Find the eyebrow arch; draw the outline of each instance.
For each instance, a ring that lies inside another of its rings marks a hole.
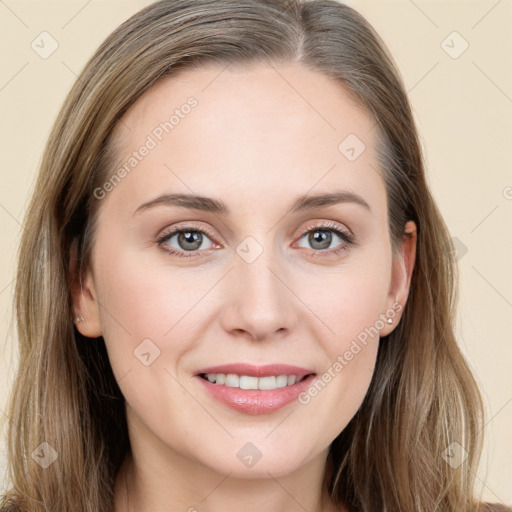
[[[226,204],[222,200],[189,194],[163,194],[150,201],[143,203],[135,210],[134,214],[142,212],[159,205],[174,206],[214,213],[215,214],[229,215],[230,211]],[[360,196],[354,193],[346,191],[340,191],[331,193],[321,193],[310,195],[303,195],[297,198],[293,203],[289,211],[295,212],[308,210],[341,203],[354,203],[359,205],[371,212],[369,204]]]

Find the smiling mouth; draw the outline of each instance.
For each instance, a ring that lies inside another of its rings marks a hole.
[[[247,390],[272,390],[292,386],[304,380],[312,374],[307,374],[303,376],[289,375],[273,375],[260,377],[230,373],[226,374],[222,373],[202,373],[198,375],[213,384],[242,389]]]
[[[314,382],[316,375],[313,369],[294,365],[277,363],[276,364],[256,365],[243,362],[236,362],[201,368],[194,374],[197,380],[208,394],[221,403],[238,412],[250,415],[258,415],[274,413],[284,407],[297,401],[299,395],[307,389]]]

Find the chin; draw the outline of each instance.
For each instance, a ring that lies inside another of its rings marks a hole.
[[[242,443],[238,442],[236,448],[229,450],[225,450],[218,454],[211,454],[212,458],[204,459],[204,453],[202,458],[204,465],[219,473],[228,474],[233,478],[249,479],[252,478],[269,478],[269,474],[276,478],[285,476],[293,473],[302,467],[307,462],[304,457],[305,453],[304,446],[301,451],[293,449],[283,450],[277,450],[272,447],[264,446],[264,440],[253,443],[249,441]]]

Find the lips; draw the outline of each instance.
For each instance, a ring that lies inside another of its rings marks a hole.
[[[301,367],[282,364],[275,364],[260,366],[256,366],[244,363],[236,363],[202,368],[196,375],[196,380],[202,388],[208,395],[227,407],[246,414],[253,415],[270,414],[293,402],[299,407],[298,396],[312,384],[316,376],[314,371]],[[274,377],[278,377],[278,381],[287,381],[276,387],[267,384]],[[240,377],[240,387],[232,387],[236,382],[231,381]],[[254,381],[258,381],[258,386],[254,387]],[[218,375],[222,376],[219,383],[217,379]],[[241,382],[251,384],[246,387]]]

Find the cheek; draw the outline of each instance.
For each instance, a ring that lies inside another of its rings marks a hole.
[[[129,371],[140,372],[142,363],[152,360],[159,366],[173,368],[181,354],[187,349],[194,334],[194,306],[207,291],[206,283],[204,287],[196,276],[167,270],[161,265],[147,264],[135,253],[128,251],[113,258],[111,252],[103,258],[98,258],[97,274],[99,285],[97,285],[102,329],[112,366],[117,377],[121,377]]]
[[[391,272],[390,260],[371,258],[361,258],[360,264],[356,264],[331,278],[328,285],[324,285],[322,293],[318,287],[317,293],[309,295],[315,299],[310,303],[311,307],[329,328],[322,331],[330,333],[320,338],[325,356],[322,372],[318,377],[318,381],[299,400],[310,409],[310,417],[328,426],[330,436],[335,437],[348,423],[357,412],[368,390],[374,371],[379,343],[379,331],[386,325],[380,314],[385,313]]]
[[[316,285],[313,294],[304,290],[312,298],[311,307],[325,323],[329,329],[330,334],[324,338],[326,351],[333,359],[343,350],[347,350],[351,340],[358,338],[364,342],[365,332],[369,338],[376,338],[375,332],[381,330],[384,326],[381,316],[386,310],[391,274],[391,263],[385,258],[361,258],[357,263],[351,264],[332,275],[325,281],[323,287]]]
[[[163,425],[168,425],[172,435],[177,434],[177,425],[169,423],[169,411],[179,409],[190,399],[176,379],[176,370],[182,357],[194,346],[196,337],[193,306],[207,292],[200,286],[185,286],[174,274],[167,277],[162,267],[148,266],[128,253],[115,259],[103,259],[99,276],[104,286],[98,288],[98,295],[102,303],[101,314],[102,329],[111,366],[122,393],[133,410],[156,431]],[[198,412],[191,410],[192,415]]]

